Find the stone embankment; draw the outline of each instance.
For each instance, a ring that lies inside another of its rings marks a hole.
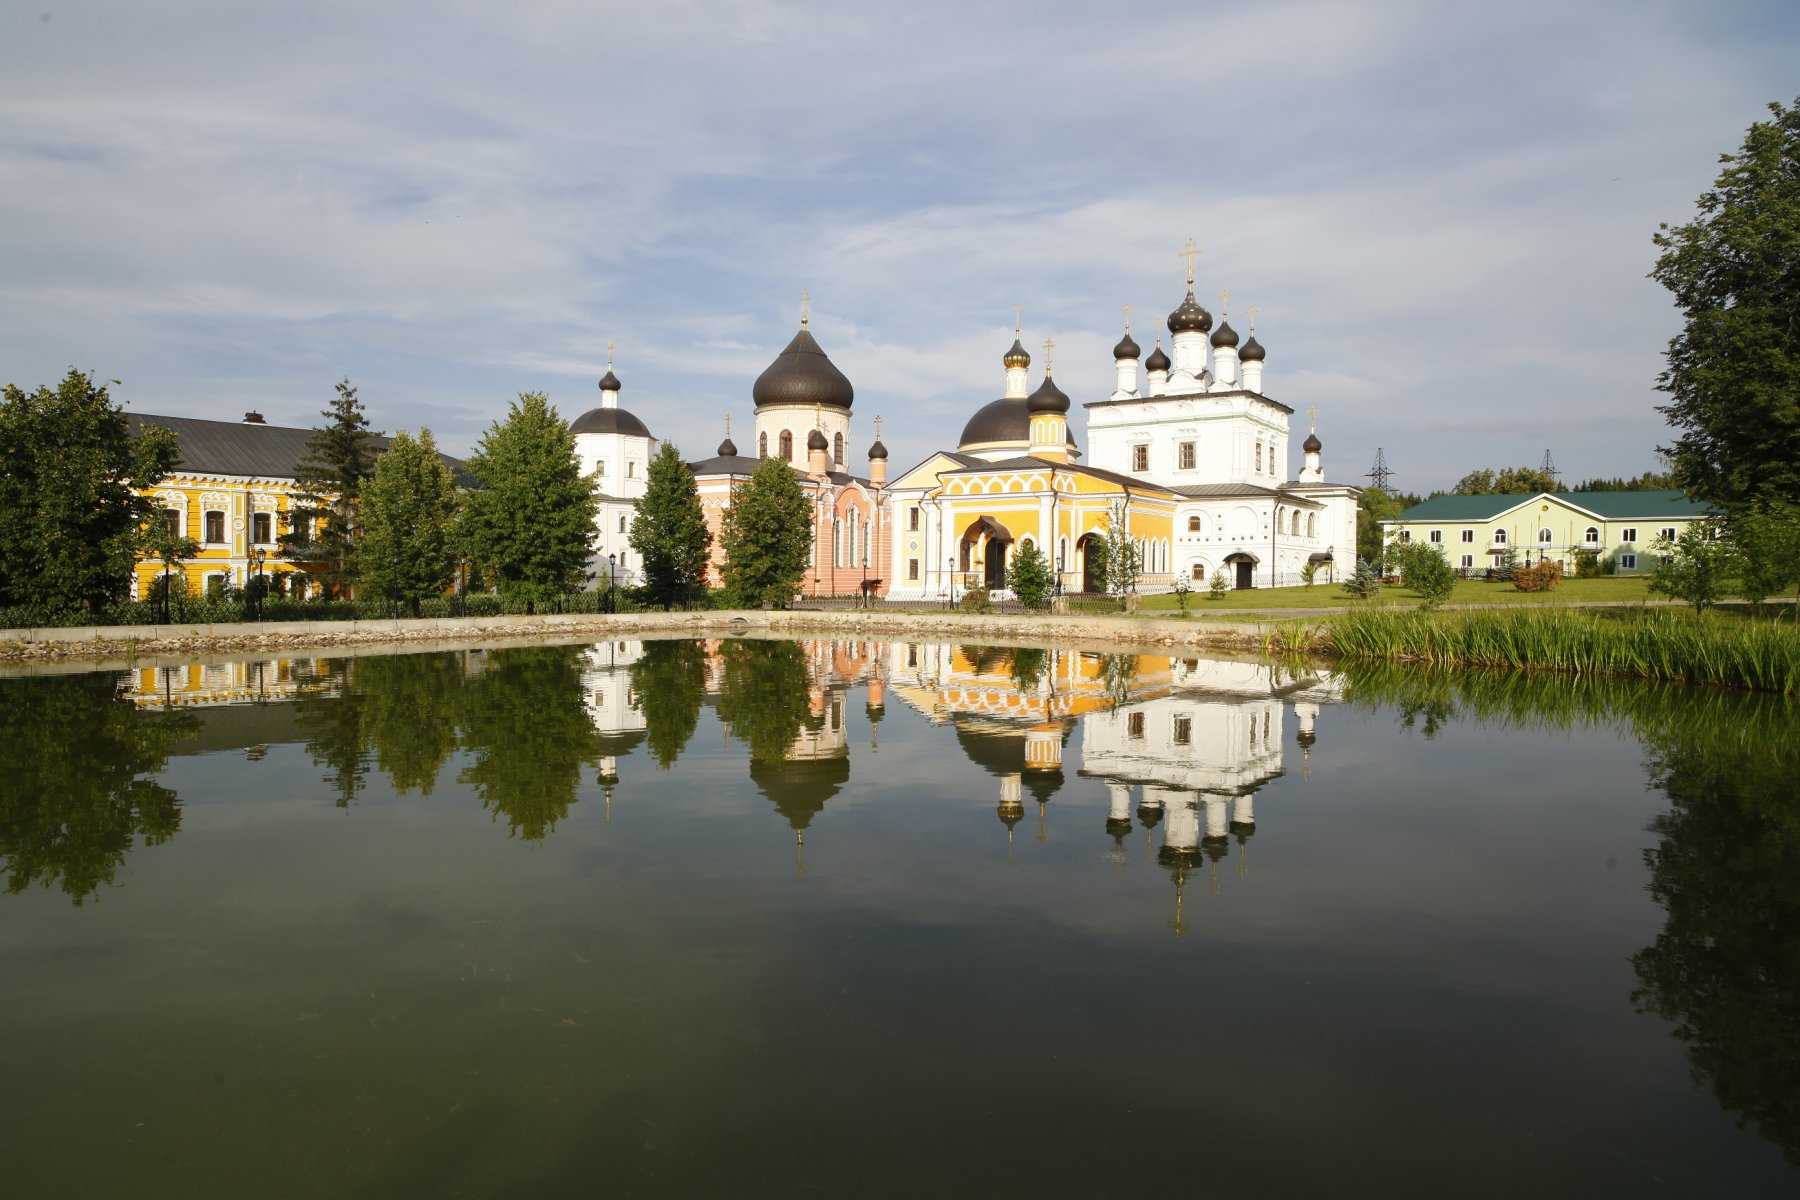
[[[979,614],[881,611],[746,611],[619,614],[546,614],[485,617],[133,626],[53,627],[0,631],[0,662],[100,660],[389,645],[430,646],[681,636],[756,636],[978,639],[987,644],[1056,642],[1086,648],[1185,646],[1221,650],[1259,650],[1270,626],[1254,623],[1059,614]]]

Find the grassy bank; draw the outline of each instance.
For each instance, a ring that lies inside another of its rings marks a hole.
[[[1347,594],[1341,584],[1319,582],[1310,587],[1302,586],[1232,590],[1215,600],[1205,588],[1189,593],[1188,610],[1196,616],[1237,611],[1266,611],[1344,607],[1367,608],[1409,608],[1418,606],[1422,599],[1402,585],[1388,586],[1370,600],[1359,600]],[[1469,579],[1458,580],[1451,596],[1444,602],[1450,605],[1578,606],[1582,604],[1640,602],[1650,599],[1647,576],[1605,576],[1591,579],[1567,579],[1549,592],[1527,593],[1516,590],[1511,583]],[[1157,613],[1178,608],[1177,598],[1170,593],[1143,597],[1142,610]]]
[[[1444,666],[1551,670],[1578,674],[1613,675],[1753,689],[1800,696],[1800,628],[1788,622],[1747,620],[1671,609],[1582,611],[1541,609],[1435,613],[1383,610],[1351,612],[1332,618],[1324,628],[1318,647],[1347,660],[1413,662]]]

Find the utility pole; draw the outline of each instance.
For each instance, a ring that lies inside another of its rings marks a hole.
[[[1559,483],[1559,473],[1554,461],[1551,450],[1547,448],[1544,453],[1541,468],[1542,473],[1554,483]]]
[[[1372,469],[1365,477],[1370,479],[1375,488],[1384,492],[1390,492],[1390,483],[1393,473],[1386,461],[1384,448],[1378,447]]]

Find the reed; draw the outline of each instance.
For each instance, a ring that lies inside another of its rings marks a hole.
[[[1451,612],[1370,610],[1348,613],[1329,621],[1320,648],[1343,659],[1422,663],[1438,666],[1551,670],[1565,673],[1632,677],[1757,690],[1800,695],[1800,631],[1784,623],[1671,610],[1650,610],[1625,615],[1552,609],[1516,609]]]

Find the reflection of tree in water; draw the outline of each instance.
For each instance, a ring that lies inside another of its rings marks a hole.
[[[1023,694],[1030,694],[1037,689],[1043,677],[1048,652],[1040,648],[1020,648],[1011,652],[1010,674],[1016,688]]]
[[[369,656],[354,660],[353,684],[361,699],[360,721],[370,750],[398,793],[416,790],[430,796],[442,766],[456,746],[458,718],[464,683],[461,656],[450,653]]]
[[[1800,792],[1795,791],[1800,754],[1795,750],[1792,709],[1768,704],[1761,720],[1751,725],[1767,737],[1758,745],[1686,722],[1653,738],[1652,782],[1667,794],[1672,807],[1650,825],[1660,842],[1644,854],[1652,875],[1650,892],[1668,914],[1660,936],[1632,959],[1641,985],[1635,997],[1639,1007],[1674,1023],[1696,1077],[1706,1082],[1722,1106],[1780,1146],[1790,1162],[1800,1166]]]
[[[1138,658],[1137,654],[1109,653],[1101,656],[1100,675],[1110,706],[1116,708],[1129,701],[1137,670]]]
[[[351,689],[352,659],[329,659],[320,661],[316,671],[302,680],[295,712],[296,724],[304,736],[304,747],[311,761],[324,770],[323,779],[336,792],[338,806],[346,808],[353,803],[365,785],[369,765],[363,726],[364,698]]]
[[[645,721],[648,747],[660,766],[667,769],[674,763],[695,732],[705,689],[706,656],[699,641],[685,640],[645,642],[642,655],[630,668],[632,688]]]
[[[719,648],[723,666],[716,710],[734,737],[748,746],[752,761],[777,762],[785,757],[810,714],[806,662],[801,647],[791,641],[728,640]]]
[[[459,780],[472,786],[490,812],[506,816],[512,833],[531,841],[543,838],[575,803],[583,765],[596,766],[601,755],[600,738],[583,704],[580,647],[552,646],[501,649],[491,653],[486,670],[465,684],[463,743],[476,760],[460,774]]]
[[[150,777],[163,770],[173,742],[194,729],[194,718],[184,713],[141,710],[122,697],[118,676],[97,674],[0,680],[0,855],[6,867],[8,892],[18,894],[34,883],[59,886],[77,905],[113,879],[137,835],[153,846],[169,839],[179,829],[181,814],[176,794]]]
[[[1665,925],[1653,944],[1632,957],[1640,986],[1632,998],[1639,1009],[1673,1023],[1697,1079],[1705,1083],[1721,1106],[1780,1147],[1790,1162],[1800,1165],[1800,789],[1800,744],[1794,736],[1796,706],[1777,697],[1711,689],[1663,687],[1616,679],[1579,679],[1536,673],[1431,672],[1380,667],[1348,669],[1345,676],[1350,700],[1424,713],[1435,727],[1461,716],[1529,728],[1563,729],[1627,722],[1651,751],[1650,782],[1666,794],[1671,807],[1650,824],[1659,844],[1645,853],[1651,894],[1666,912]]]

